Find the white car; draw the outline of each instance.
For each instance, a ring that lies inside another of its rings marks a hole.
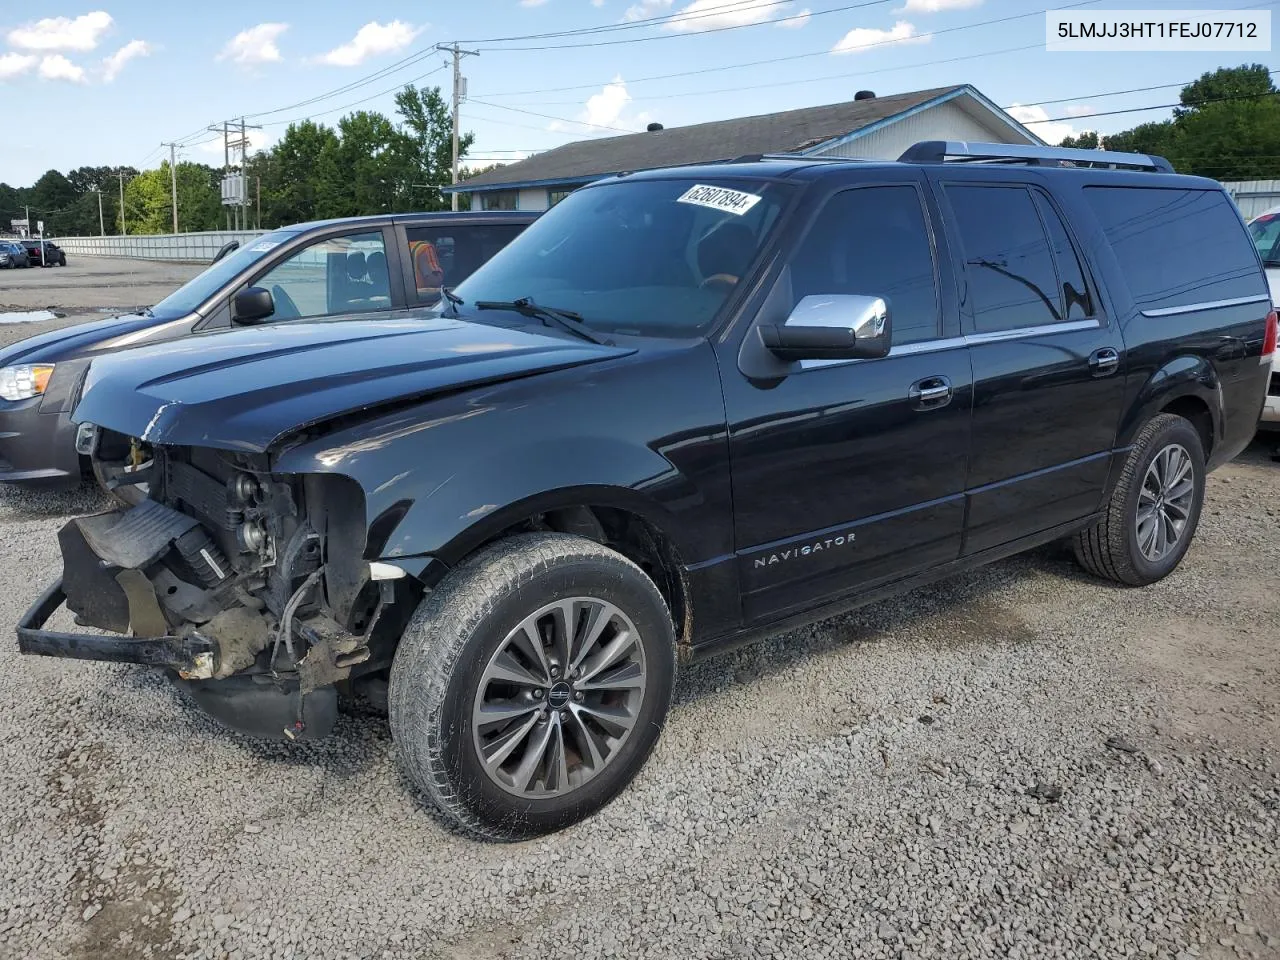
[[[1248,222],[1248,229],[1263,260],[1273,303],[1280,307],[1280,207],[1274,207]],[[1276,352],[1271,362],[1271,376],[1259,425],[1261,430],[1280,431],[1280,352]]]

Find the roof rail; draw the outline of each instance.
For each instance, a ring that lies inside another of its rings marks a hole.
[[[1033,165],[1099,167],[1173,173],[1173,168],[1166,158],[1144,154],[1018,144],[1008,144],[956,141],[922,141],[907,149],[899,158],[900,162],[915,163],[967,162],[1022,163]]]

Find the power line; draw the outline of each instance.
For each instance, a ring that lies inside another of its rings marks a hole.
[[[1073,120],[1083,120],[1092,118],[1182,107],[1199,106],[1216,103],[1249,100],[1256,100],[1267,97],[1280,97],[1280,93],[1272,91],[1266,93],[1241,95],[1228,97],[1213,98],[1196,101],[1180,102],[1098,112],[1080,115],[1019,121],[1025,125]]]
[[[1019,104],[1014,104],[1003,109],[1020,106],[1042,106],[1128,94],[1180,87],[1184,87],[1195,82],[1194,80],[1131,89],[1090,94],[1085,94],[1054,100],[1037,101]],[[1269,76],[1275,76],[1280,70],[1267,71]]]
[[[819,11],[802,12],[779,18],[761,20],[756,22],[733,24],[686,32],[664,33],[641,37],[633,37],[625,39],[550,45],[518,47],[496,47],[486,48],[498,52],[525,52],[605,46],[673,39],[680,37],[693,37],[778,24],[875,6],[880,6],[897,0],[863,0],[861,2]],[[667,23],[682,23],[724,15],[718,7],[715,11],[690,16],[673,15],[667,18]],[[588,35],[614,31],[601,28]],[[617,25],[617,29],[625,29],[628,25]],[[774,2],[765,6],[774,6]]]
[[[472,44],[498,43],[596,34],[643,28],[649,26],[671,22],[701,19],[708,17],[785,5],[794,0],[770,0],[764,4],[753,0],[737,0],[737,2],[717,6],[700,15],[683,16],[679,13],[662,15],[634,20],[621,24],[611,24],[538,34],[531,34],[492,38],[466,39],[457,42]]]
[[[990,19],[933,31],[913,37],[883,40],[848,48],[849,51],[870,49],[950,33],[1040,16],[1052,10],[1069,9],[1096,3],[1100,0],[1078,0],[1069,4],[1040,9],[1025,13]],[[831,55],[830,47],[818,51],[677,72],[638,78],[628,81],[628,86],[640,83],[702,75],[730,70],[769,65]],[[599,89],[600,83],[590,83],[532,90],[498,92],[482,94],[486,99],[507,96],[532,96],[540,94]],[[930,65],[925,63],[918,66]]]
[[[587,121],[570,119],[537,112],[518,107],[496,104],[481,100],[469,98],[468,102],[474,104],[542,118],[554,121],[582,125],[592,128],[609,130],[627,134],[635,133],[636,131]]]
[[[265,127],[283,126],[336,112],[343,111],[400,90],[409,85],[416,83],[448,68],[448,64],[442,64],[436,68],[423,74],[400,83],[393,87],[344,105],[310,113],[285,120],[273,121],[261,124]],[[259,115],[245,115],[249,116],[261,116]]]

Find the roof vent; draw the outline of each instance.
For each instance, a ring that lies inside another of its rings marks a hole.
[[[871,100],[876,98],[876,95],[874,91],[866,90],[860,90],[855,95],[854,100],[857,101]]]
[[[662,123],[654,122],[650,122],[646,128],[647,132],[657,132],[661,131],[665,128]]]

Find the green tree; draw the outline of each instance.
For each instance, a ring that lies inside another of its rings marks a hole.
[[[1266,65],[1260,64],[1250,64],[1232,68],[1223,68],[1203,74],[1199,79],[1183,87],[1180,96],[1181,107],[1174,109],[1175,118],[1181,118],[1196,111],[1200,105],[1212,102],[1263,96],[1277,92]]]
[[[323,215],[320,211],[332,208],[334,195],[338,192],[337,158],[338,136],[332,129],[322,124],[305,121],[289,126],[284,135],[271,150],[260,152],[249,161],[249,176],[261,179],[262,210],[260,214],[263,227],[274,227],[315,219]]]
[[[1099,135],[1094,131],[1085,131],[1077,137],[1073,137],[1069,136],[1063,139],[1060,145],[1061,147],[1083,149],[1099,149]]]
[[[406,140],[409,183],[415,185],[409,195],[412,199],[412,208],[418,210],[443,210],[451,206],[448,197],[435,189],[452,183],[452,116],[439,87],[432,88],[407,86],[395,96],[396,111],[402,119],[401,129]],[[459,136],[459,158],[464,158],[474,141],[474,134],[467,133]]]
[[[143,172],[128,183],[125,198],[129,232],[139,234],[159,234],[172,232],[172,187],[169,164],[166,160],[159,168]],[[180,232],[189,232],[217,229],[220,216],[219,172],[203,164],[183,162],[176,165]]]

